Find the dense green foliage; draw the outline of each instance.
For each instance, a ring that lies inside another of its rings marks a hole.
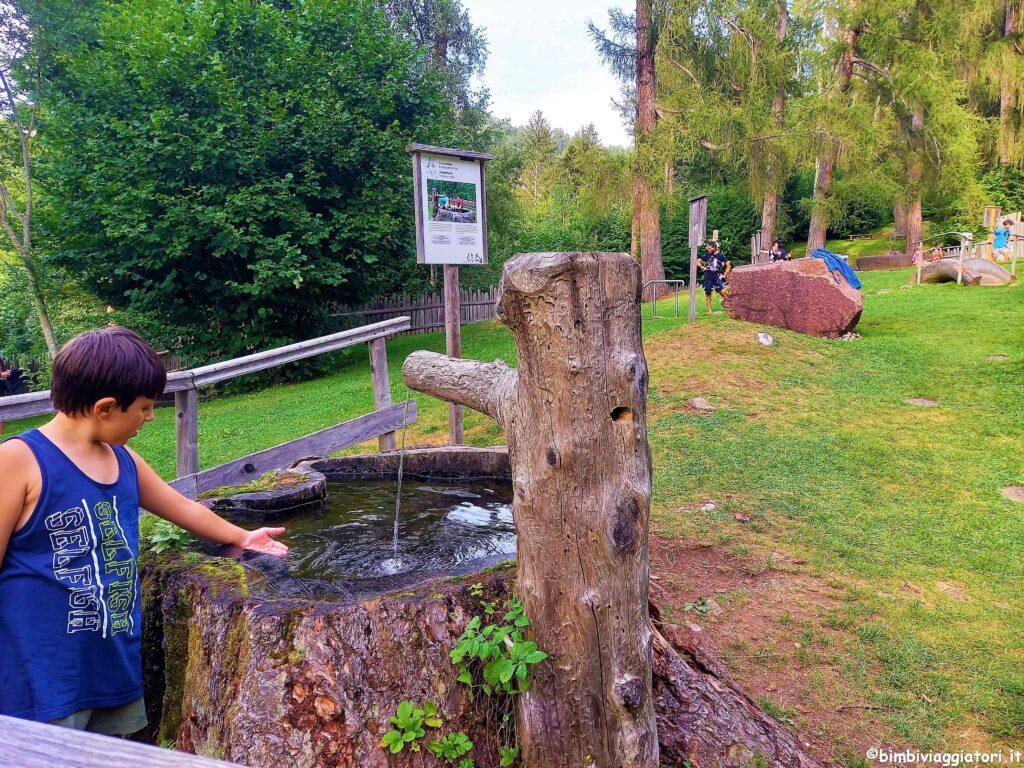
[[[97,19],[97,44],[70,49],[50,77],[52,109],[43,127],[45,162],[40,166],[61,247],[58,257],[104,300],[159,316],[165,338],[183,334],[193,358],[227,357],[328,331],[327,302],[354,299],[378,288],[393,288],[413,266],[407,142],[440,139],[449,125],[446,105],[421,49],[395,35],[383,15],[369,2],[306,0],[283,7],[257,0],[215,0],[186,4],[168,0],[133,0],[108,6]]]

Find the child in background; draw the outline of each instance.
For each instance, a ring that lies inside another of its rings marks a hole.
[[[1005,219],[1000,227],[996,227],[993,231],[992,255],[995,262],[1003,262],[1008,260],[1010,256],[1010,249],[1009,244],[1013,222],[1012,219]]]
[[[284,533],[283,527],[245,531],[174,491],[126,444],[153,415],[154,400],[165,390],[166,374],[158,355],[137,335],[128,329],[113,326],[81,334],[63,346],[53,363],[51,396],[57,413],[49,423],[0,443],[0,714],[104,733],[128,734],[146,726],[141,664],[141,614],[137,563],[140,507],[211,541],[284,557],[288,547],[270,537]]]
[[[698,266],[704,270],[704,288],[708,313],[712,314],[712,290],[717,291],[720,297],[725,297],[723,277],[727,279],[731,270],[731,260],[719,251],[718,243],[712,240],[707,246],[705,256],[698,261]]]
[[[772,263],[790,260],[790,254],[778,240],[774,240],[769,253],[770,260]]]

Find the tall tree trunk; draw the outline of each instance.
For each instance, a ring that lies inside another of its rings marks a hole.
[[[906,201],[897,199],[893,205],[894,227],[896,236],[906,237],[908,214]]]
[[[30,142],[34,135],[39,98],[38,90],[34,95],[31,119],[27,127],[22,121],[18,101],[12,89],[9,75],[0,68],[0,84],[19,136],[22,162],[22,177],[25,187],[25,209],[19,214],[16,210],[6,183],[0,179],[0,224],[22,262],[25,269],[42,334],[51,360],[57,355],[57,348],[38,270],[32,256],[31,226],[33,210],[33,184],[32,180]],[[14,228],[21,225],[20,235]]]
[[[837,153],[834,146],[830,146],[817,157],[815,167],[815,178],[813,194],[813,205],[808,234],[807,255],[812,254],[815,249],[823,248],[826,241],[828,220],[827,213],[824,207],[829,196],[833,179]]]
[[[907,201],[907,220],[906,253],[912,254],[922,239],[922,194],[921,183],[923,175],[923,163],[922,134],[924,126],[924,108],[916,106],[913,112],[909,137],[911,152],[908,162],[907,173],[908,196]]]
[[[807,254],[811,253],[818,248],[823,248],[827,237],[828,219],[827,202],[831,194],[835,168],[839,154],[839,147],[834,139],[830,139],[816,161],[816,169],[812,211],[808,236]],[[836,86],[833,98],[843,98],[850,88],[852,77],[855,54],[860,32],[859,28],[855,27],[846,31],[847,45],[835,66]]]
[[[26,273],[33,302],[35,306],[37,316],[50,359],[55,358],[58,350],[45,298],[35,266],[28,254],[20,254]]]
[[[771,152],[767,177],[769,188],[765,195],[762,213],[762,244],[770,248],[774,239],[779,210],[780,190],[785,178],[784,160],[779,153]],[[772,107],[773,121],[776,129],[781,129],[784,124],[785,94],[785,78],[777,84]],[[781,49],[788,30],[789,16],[786,0],[776,0],[777,20],[776,39]]]
[[[1017,100],[1012,75],[1012,68],[1003,65],[1001,72],[1000,94],[999,151],[1001,165],[1010,165],[1014,160],[1017,132],[1013,116],[1017,106]],[[1004,38],[1016,35],[1019,30],[1019,19],[1016,5],[1020,0],[1007,0],[1005,5],[1004,26]]]
[[[657,123],[656,105],[655,46],[651,35],[652,17],[652,0],[637,0],[636,21],[636,82],[637,108],[635,128],[636,159],[634,172],[633,211],[634,255],[639,255],[644,282],[665,279],[661,249],[659,207],[649,169],[650,159],[644,155],[650,151],[650,140]],[[643,298],[648,299],[668,290],[666,286],[658,290],[647,290]]]
[[[514,487],[513,511],[518,535],[517,589],[530,622],[530,635],[551,658],[538,667],[528,692],[518,697],[518,730],[524,768],[658,768],[659,752],[652,695],[652,634],[648,612],[648,531],[651,484],[651,461],[646,426],[647,368],[642,347],[638,299],[641,288],[639,265],[625,254],[599,253],[520,254],[505,264],[497,313],[515,337],[519,366],[458,360],[422,350],[407,358],[403,377],[410,387],[475,409],[493,417],[507,434]]]

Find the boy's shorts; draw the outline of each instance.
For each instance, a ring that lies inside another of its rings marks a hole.
[[[718,291],[720,294],[724,288],[724,283],[720,274],[714,275],[714,276],[706,274],[704,278],[704,290],[706,295],[710,296],[713,290]]]
[[[143,697],[134,701],[118,706],[88,709],[83,710],[50,722],[54,725],[101,734],[125,735],[132,734],[146,726],[148,722]]]

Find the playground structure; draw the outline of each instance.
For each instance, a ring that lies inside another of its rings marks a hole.
[[[971,232],[946,232],[933,235],[918,242],[924,256],[917,266],[915,282],[954,282],[958,284],[1003,285],[1015,278],[1017,259],[1024,256],[1024,223],[1019,212],[1008,217],[1014,222],[1010,240],[1009,271],[998,265],[994,259],[992,241],[975,244]],[[959,245],[941,246],[925,251],[924,245],[931,241],[942,242],[952,236],[960,237]],[[941,253],[941,259],[928,261],[928,255],[937,250]],[[988,211],[995,210],[997,221],[999,208],[986,209],[986,222],[990,220]]]
[[[1001,266],[986,259],[976,258],[961,260],[957,258],[943,258],[936,262],[919,265],[917,283],[937,283],[954,282],[967,285],[996,286],[1005,285],[1013,281],[1013,276]]]

